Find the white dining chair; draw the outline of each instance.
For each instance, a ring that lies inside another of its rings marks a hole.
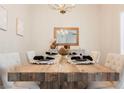
[[[120,75],[122,75],[124,64],[124,57],[122,55],[113,53],[109,53],[107,56],[106,60],[104,64],[106,66],[112,69],[112,70],[116,70],[115,71],[120,73]],[[120,81],[116,82],[118,81],[93,81],[95,82],[91,82],[90,81],[89,86],[88,88],[93,89],[102,89],[107,88],[105,89],[111,88],[109,89],[114,88],[116,88],[118,84]]]
[[[119,82],[116,84],[115,88],[120,89],[124,89],[124,68],[122,72],[123,73],[121,73]],[[124,59],[124,56],[123,57]]]
[[[113,53],[109,53],[107,56],[105,63],[105,66],[109,67],[114,70],[120,73],[121,71],[122,73],[124,62],[123,63],[124,60],[123,55]]]
[[[17,81],[18,82],[12,82],[8,81],[8,75],[7,75],[9,70],[11,69],[15,69],[13,67],[17,65],[21,65],[21,63],[19,53],[2,53],[4,54],[0,54],[0,72],[1,70],[0,75],[2,80],[3,86],[3,87],[9,89],[7,88],[11,89],[15,88],[13,89],[39,89],[39,86],[34,82],[27,82],[21,81],[23,82],[19,81],[21,82]]]
[[[99,63],[100,57],[100,52],[98,51],[91,51],[91,54],[90,54],[93,59],[94,62],[95,60],[95,63]]]
[[[25,54],[27,54],[28,62],[31,63],[35,63],[35,60],[32,58],[34,58],[36,54],[35,55],[35,51],[29,51]]]

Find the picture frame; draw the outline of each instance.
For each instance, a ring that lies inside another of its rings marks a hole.
[[[24,21],[20,18],[16,18],[16,34],[22,37],[24,36]]]
[[[8,18],[7,11],[4,7],[0,5],[0,30],[7,31],[7,24]]]
[[[79,44],[79,27],[54,27],[54,39],[56,40],[56,44],[61,46],[62,45],[68,45],[71,46],[69,45],[74,46],[78,46]]]

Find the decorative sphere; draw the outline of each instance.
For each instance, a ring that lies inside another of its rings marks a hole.
[[[58,53],[63,56],[68,54],[68,50],[62,47],[62,48],[59,49]]]

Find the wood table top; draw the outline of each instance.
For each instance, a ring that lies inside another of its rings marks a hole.
[[[70,89],[79,88],[85,88],[88,84],[88,82],[93,81],[118,81],[119,79],[119,73],[103,65],[97,64],[81,65],[77,65],[69,63],[67,60],[61,60],[61,58],[58,62],[58,60],[54,63],[56,64],[47,65],[29,64],[17,66],[12,70],[11,69],[8,73],[8,81],[38,81],[42,82],[41,84],[41,88],[49,88],[47,89],[56,88],[72,88]]]
[[[53,64],[49,65],[43,64],[45,65],[41,64],[40,65],[34,64],[29,64],[16,66],[15,69],[8,71],[11,72],[23,72],[21,73],[26,72],[32,72],[30,73],[37,72],[42,72],[55,73],[53,72],[57,73],[55,72],[66,73],[81,72],[93,73],[102,72],[111,72],[109,73],[115,72],[115,71],[103,65],[97,64],[82,65],[78,65],[67,63],[69,62],[63,62],[65,63]]]
[[[56,77],[57,78],[60,76],[64,76],[65,74],[68,78],[68,75],[72,75],[72,77],[80,78],[86,80],[86,78],[90,80],[99,81],[97,80],[102,81],[107,81],[105,80],[115,81],[119,80],[119,73],[103,65],[97,64],[81,65],[77,65],[69,63],[67,60],[62,60],[59,62],[55,62],[55,64],[47,65],[39,64],[41,65],[33,64],[28,64],[24,65],[16,66],[14,70],[11,70],[7,73],[9,73],[9,80],[11,81],[20,80],[24,81],[22,80],[29,80],[33,81],[39,79],[37,80],[41,80],[41,78],[43,78],[42,80],[46,80],[47,76],[50,76],[51,75]],[[22,77],[27,77],[27,79],[26,79]],[[32,79],[30,78],[31,76],[32,78]]]

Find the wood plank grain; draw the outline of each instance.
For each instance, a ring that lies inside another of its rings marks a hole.
[[[119,73],[109,68],[102,65],[97,64],[89,65],[76,65],[68,63],[67,60],[61,60],[63,61],[55,64],[49,65],[40,65],[30,64],[26,65],[16,66],[15,69],[9,71],[8,74],[8,81],[39,81],[43,84],[41,84],[41,88],[46,88],[50,89],[50,88],[54,89],[63,88],[71,88],[69,89],[78,88],[86,88],[88,83],[88,82],[93,81],[118,81],[119,79]]]
[[[16,67],[16,70],[14,71],[10,71],[9,74],[9,79],[10,81],[15,80],[26,81],[24,80],[28,81],[26,80],[33,81],[37,81],[35,80],[40,81],[38,80],[42,81],[44,80],[48,81],[47,77],[48,78],[50,77],[49,81],[50,80],[54,80],[54,78],[58,78],[60,76],[64,76],[69,77],[67,78],[73,81],[75,80],[72,78],[82,78],[79,80],[83,79],[81,80],[86,80],[86,78],[90,81],[107,81],[105,80],[110,81],[108,80],[112,81],[116,81],[119,80],[119,73],[112,70],[104,66],[98,65],[75,65],[67,63],[63,63],[63,64],[45,65],[30,65],[32,64],[28,65],[20,66]],[[59,75],[60,74],[62,75]]]

